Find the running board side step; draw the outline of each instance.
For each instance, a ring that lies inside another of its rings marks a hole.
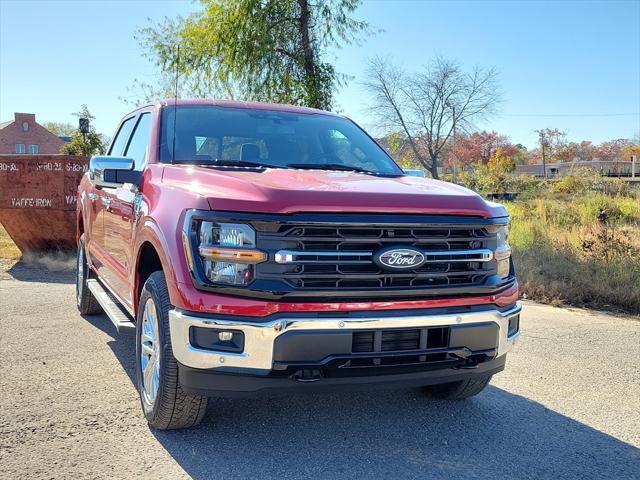
[[[135,333],[135,325],[127,314],[123,312],[119,306],[111,297],[105,288],[95,279],[87,279],[87,286],[91,292],[119,333],[127,332],[131,333]]]

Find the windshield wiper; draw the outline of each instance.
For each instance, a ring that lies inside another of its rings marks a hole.
[[[274,165],[266,163],[260,162],[255,162],[240,160],[211,160],[209,161],[197,161],[198,165],[215,167],[216,166],[235,166],[244,167],[267,168],[286,168],[280,165]]]
[[[285,166],[290,168],[307,169],[330,170],[347,171],[370,174],[380,176],[386,176],[393,177],[400,176],[402,175],[391,172],[378,172],[369,170],[355,166],[350,166],[337,163],[318,164],[302,163],[296,164],[288,164]]]
[[[349,166],[342,164],[334,163],[322,164],[300,163],[295,164],[288,164],[285,166],[290,168],[307,169],[333,170],[346,171],[350,171],[364,173],[374,174],[378,174],[378,172],[371,171],[369,170],[354,166]]]

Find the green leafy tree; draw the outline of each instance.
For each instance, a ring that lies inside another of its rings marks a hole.
[[[387,135],[386,141],[387,139],[389,153],[393,156],[397,154],[402,146],[405,140],[402,132],[393,132]]]
[[[148,57],[160,70],[161,78],[157,86],[137,82],[146,100],[158,95],[173,96],[173,81],[177,71],[180,76],[180,91],[196,97],[219,96],[249,100],[282,102],[331,110],[334,102],[334,91],[346,80],[326,58],[326,48],[356,41],[371,31],[367,23],[353,19],[351,15],[359,4],[358,0],[200,0],[202,9],[186,18],[168,19],[140,30],[137,36]]]
[[[71,137],[76,129],[71,123],[59,122],[46,122],[41,125],[52,133],[57,136],[65,136]]]
[[[75,116],[89,120],[89,132],[83,133],[78,129],[74,130],[71,137],[71,142],[66,144],[61,147],[60,153],[69,155],[88,156],[104,153],[106,144],[107,143],[105,137],[97,132],[91,123],[94,118],[89,111],[86,105],[82,105],[81,111],[74,114]]]

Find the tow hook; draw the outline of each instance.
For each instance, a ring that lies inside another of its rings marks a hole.
[[[457,369],[474,369],[478,368],[478,363],[474,361],[468,361],[468,363],[454,367]]]
[[[296,381],[304,383],[310,383],[318,381],[323,377],[322,372],[318,369],[304,369],[296,372],[292,377]]]
[[[453,368],[460,369],[474,369],[478,368],[478,360],[470,357],[471,352],[466,349],[463,350],[451,353],[452,357],[453,356],[464,362],[463,363]]]

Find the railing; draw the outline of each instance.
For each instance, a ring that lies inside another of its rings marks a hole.
[[[634,177],[634,169],[633,162],[629,161],[601,161],[596,160],[592,161],[559,162],[546,165],[547,178],[551,178],[565,174],[573,170],[583,168],[588,168],[604,176],[613,177]],[[515,173],[521,175],[533,175],[539,177],[544,177],[543,164],[537,164],[535,165],[517,165]],[[635,170],[635,178],[640,177],[640,165],[636,161]]]

